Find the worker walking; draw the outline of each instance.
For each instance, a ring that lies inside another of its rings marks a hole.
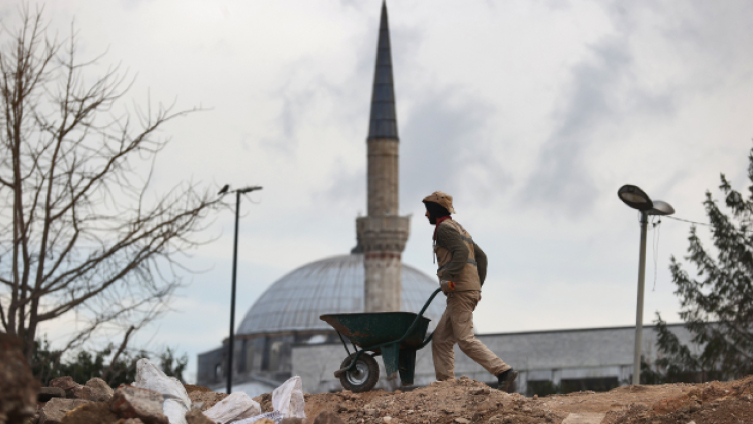
[[[436,226],[433,237],[433,248],[438,268],[437,273],[443,293],[447,296],[447,306],[435,329],[432,344],[432,353],[436,376],[439,381],[454,378],[454,343],[458,344],[462,352],[497,377],[500,390],[508,391],[519,373],[497,356],[475,337],[473,330],[473,312],[481,297],[480,292],[486,276],[487,266],[487,257],[468,232],[449,215],[455,212],[452,203],[452,196],[438,190],[423,199],[427,211],[425,215],[431,224]]]

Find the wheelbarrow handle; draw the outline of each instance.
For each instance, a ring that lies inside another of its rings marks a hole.
[[[414,320],[413,322],[406,332],[396,343],[402,342],[413,330],[417,325],[419,321],[423,314],[436,296],[441,290],[441,288],[437,288],[426,302],[421,310]],[[433,333],[422,343],[421,347],[425,346],[432,337]]]

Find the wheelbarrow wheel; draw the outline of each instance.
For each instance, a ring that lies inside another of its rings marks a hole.
[[[339,377],[341,384],[344,388],[353,392],[365,392],[370,390],[375,386],[379,379],[379,366],[375,359],[371,356],[364,353],[359,356],[354,369],[343,373]],[[352,354],[343,361],[340,367],[341,369],[347,366],[351,363],[354,354]]]

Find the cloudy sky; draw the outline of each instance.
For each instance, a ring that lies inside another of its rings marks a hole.
[[[639,236],[638,214],[620,202],[615,193],[622,184],[635,184],[676,208],[678,217],[704,221],[704,191],[717,192],[720,171],[742,190],[753,131],[753,30],[753,4],[747,1],[629,1],[430,1],[393,0],[388,2],[401,152],[401,212],[415,217],[403,261],[431,274],[430,227],[423,218],[422,196],[439,189],[454,195],[457,217],[490,256],[489,277],[476,316],[476,329],[482,333],[569,328],[634,325]],[[176,102],[179,108],[201,106],[207,110],[170,123],[163,132],[173,140],[156,160],[156,192],[188,180],[210,185],[261,185],[265,188],[243,200],[239,253],[238,321],[269,284],[294,268],[326,256],[346,253],[355,243],[355,217],[365,211],[366,134],[381,0],[194,1],[162,0],[49,1],[43,4],[53,32],[65,37],[74,21],[82,60],[106,53],[100,64],[119,64],[137,78],[127,102]],[[218,240],[192,253],[189,263],[204,272],[188,277],[191,284],[175,299],[173,312],[140,335],[145,343],[171,346],[189,354],[193,373],[196,353],[215,348],[227,334],[232,250],[233,212],[225,210],[208,229]],[[668,271],[669,255],[684,256],[690,225],[665,218],[649,235],[645,321],[651,322],[656,311],[675,323],[679,306]],[[18,21],[17,4],[7,0],[0,8],[3,26],[13,29]],[[54,323],[45,328],[54,339],[63,326]]]

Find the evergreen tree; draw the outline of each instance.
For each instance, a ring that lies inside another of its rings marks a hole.
[[[682,345],[674,334],[668,330],[658,314],[659,348],[665,356],[656,363],[667,381],[706,381],[714,379],[727,380],[753,374],[753,237],[753,148],[749,156],[748,178],[750,182],[747,196],[733,189],[723,173],[719,188],[724,196],[725,212],[708,191],[704,203],[713,239],[713,252],[702,245],[694,225],[690,232],[687,261],[695,265],[697,276],[693,279],[673,255],[670,268],[681,302],[680,316],[693,336],[692,341],[702,348],[696,353],[688,346]]]
[[[47,385],[52,379],[69,375],[76,383],[83,384],[90,379],[96,377],[104,379],[111,387],[115,388],[122,384],[131,384],[135,381],[137,361],[142,358],[147,358],[160,365],[161,369],[166,375],[174,377],[185,383],[183,375],[189,359],[185,353],[180,357],[176,357],[175,353],[169,346],[159,353],[151,354],[144,350],[133,351],[127,350],[116,356],[114,344],[110,344],[101,350],[90,351],[79,349],[72,355],[67,355],[69,359],[63,357],[63,351],[51,349],[48,339],[44,338],[35,342],[36,346],[34,353],[32,370],[35,376],[41,380],[43,385]]]

